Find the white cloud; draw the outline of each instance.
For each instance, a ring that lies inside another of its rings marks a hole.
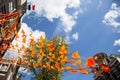
[[[97,8],[98,10],[101,6],[103,1],[101,0],[99,0],[99,2]]]
[[[22,44],[24,44],[25,47],[28,47],[30,38],[32,38],[28,35],[32,34],[32,37],[36,40],[41,36],[43,36],[45,38],[46,35],[44,34],[46,33],[38,30],[32,30],[26,23],[22,23],[20,31],[18,33],[19,37],[16,41],[15,38],[12,43],[14,45],[18,44],[19,47],[15,47],[17,48],[13,50],[14,49],[9,49],[6,53],[4,57],[11,58],[12,57],[17,58],[18,56],[22,56],[22,52],[20,53],[17,52],[19,51],[16,51],[22,47]],[[22,32],[21,34],[22,29],[25,31],[26,43],[23,43],[22,41]]]
[[[112,3],[111,8],[106,14],[104,17],[103,23],[108,24],[106,25],[110,25],[114,27],[120,27],[120,22],[115,21],[119,16],[120,18],[120,8],[119,6],[118,8],[116,3]]]
[[[73,27],[76,23],[76,22],[73,17],[67,14],[63,16],[63,18],[62,16],[60,20],[62,21],[61,24],[62,22],[63,29],[66,33],[71,32],[71,31]]]
[[[116,46],[120,46],[120,39],[116,40],[115,40],[113,45]],[[116,50],[119,52],[120,52],[120,49]]]
[[[80,6],[82,1],[83,0],[28,0],[28,2],[36,6],[36,9],[34,10],[35,14],[35,17],[41,17],[41,16],[46,18],[50,21],[53,22],[55,18],[56,19],[59,19],[58,25],[55,31],[55,35],[56,34],[62,33],[61,32],[65,34],[66,36],[67,41],[70,42],[70,34],[73,28],[76,24],[76,21],[77,17],[79,14],[80,12],[82,15],[83,11]],[[68,7],[70,9],[74,9],[72,13],[73,14],[69,14],[67,11]],[[31,12],[30,11],[26,14],[29,15]]]
[[[114,46],[120,46],[120,39],[116,40],[115,39]]]
[[[117,51],[120,52],[120,49]]]
[[[77,17],[80,11],[76,11],[74,14],[74,18],[77,19]],[[82,12],[81,11],[81,13],[82,13]]]
[[[79,37],[77,36],[79,36],[78,33],[79,32],[77,32],[73,34],[72,37],[73,39],[78,40]]]
[[[50,21],[51,21],[52,23],[53,19],[57,18],[60,19],[61,24],[62,25],[58,26],[63,28],[63,31],[67,32],[65,33],[71,32],[71,31],[73,27],[76,23],[75,19],[77,18],[78,13],[80,9],[80,4],[81,4],[80,0],[29,0],[27,1],[35,5],[36,5],[36,11],[35,9],[36,16],[41,17],[39,16],[43,16],[45,17]],[[68,14],[66,10],[68,8],[76,9],[75,10],[75,15],[72,15]]]
[[[118,7],[116,3],[112,3],[111,8],[105,15],[104,18],[103,23],[106,23],[104,24],[109,25],[115,27],[115,29],[114,27],[115,32],[120,33],[120,22],[116,21],[120,16],[120,7]],[[115,39],[113,46],[120,46],[120,39],[116,40]],[[120,49],[117,51],[120,52]]]

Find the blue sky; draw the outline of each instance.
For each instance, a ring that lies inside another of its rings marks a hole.
[[[34,0],[28,0],[29,3],[37,5],[36,6],[36,10],[34,11],[28,11],[28,12],[24,17],[22,21],[24,22],[22,23],[27,25],[25,26],[30,26],[33,31],[38,30],[44,32],[47,38],[50,39],[55,35],[64,36],[62,35],[66,36],[66,40],[70,43],[69,51],[72,52],[78,50],[81,57],[84,62],[86,58],[93,55],[98,52],[104,52],[108,54],[109,55],[112,53],[116,54],[120,54],[120,1],[118,0],[66,0],[66,2],[63,0],[59,1],[59,0]],[[67,72],[68,73],[64,73],[64,75],[62,78],[62,80],[93,80],[93,74],[91,75],[82,75],[78,73],[74,74],[71,74]],[[23,80],[29,80],[30,75],[27,76],[22,79]]]

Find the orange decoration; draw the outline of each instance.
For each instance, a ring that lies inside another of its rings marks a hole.
[[[2,58],[0,55],[0,60],[1,62]]]
[[[42,65],[42,62],[38,62],[38,64],[41,68]]]
[[[76,62],[72,59],[69,60],[69,61],[73,66],[77,66],[77,62]]]
[[[66,70],[70,70],[71,68],[71,66],[66,66],[65,68]]]
[[[66,56],[60,61],[63,63],[68,62],[68,58]]]
[[[57,61],[55,65],[56,68],[60,68],[60,65]]]
[[[72,64],[74,61],[75,60],[71,59],[68,61]]]
[[[15,39],[16,41],[19,37],[18,34],[16,34]]]
[[[43,36],[40,36],[39,40],[42,41],[44,40]]]
[[[78,68],[78,71],[82,71],[83,69],[82,65],[81,64]]]
[[[17,30],[13,33],[17,34],[18,33]]]
[[[89,74],[89,71],[87,70],[83,70],[85,71],[81,72],[81,74]]]
[[[65,46],[63,45],[60,49],[59,53],[62,54],[66,54],[67,52],[67,50]]]
[[[77,63],[74,61],[75,62],[71,63],[73,66],[77,66]]]
[[[33,63],[33,67],[36,68],[39,66],[35,63]]]
[[[14,45],[9,45],[12,46],[10,47],[16,49],[15,48],[18,47],[19,49],[18,48],[18,53],[20,53],[20,51],[24,50],[24,56],[22,57],[25,57],[24,60],[20,60],[19,62],[24,65],[26,66],[25,63],[29,64],[27,66],[29,67],[38,68],[42,70],[42,69],[46,69],[51,71],[54,70],[60,72],[64,71],[68,71],[69,70],[71,74],[73,74],[77,72],[81,73],[82,74],[86,74],[95,73],[99,76],[103,74],[101,73],[97,73],[96,67],[97,68],[99,65],[97,67],[93,58],[94,57],[88,57],[86,60],[85,67],[86,65],[85,69],[84,66],[83,67],[81,57],[78,52],[78,51],[73,52],[71,55],[71,57],[67,57],[68,55],[67,56],[68,51],[67,49],[67,45],[63,43],[61,43],[62,41],[59,42],[59,44],[55,44],[58,42],[53,42],[54,40],[49,41],[45,40],[44,40],[43,36],[40,36],[38,42],[35,42],[34,38],[31,38],[29,43],[31,44],[29,46],[26,50],[25,47],[27,47],[22,44],[22,46],[20,49],[19,46],[19,44],[16,44],[14,48]],[[110,67],[105,65],[100,65],[100,69],[105,72],[109,72],[110,71]],[[23,43],[26,43],[26,37],[23,35],[22,40]],[[24,34],[25,34],[24,30],[22,28],[22,34]],[[32,34],[28,35],[31,36],[32,36]],[[18,38],[17,36],[16,34],[16,38]],[[35,45],[36,43],[37,45],[37,46]],[[92,70],[92,71],[90,70],[91,68]],[[26,59],[29,58],[28,60]],[[13,62],[15,61],[14,59]],[[95,69],[93,69],[94,67]]]
[[[78,55],[78,51],[77,51],[72,54],[72,58],[80,58],[79,53]]]
[[[76,69],[72,69],[71,68],[70,73],[73,74],[78,71]]]
[[[33,49],[31,53],[32,58],[36,57],[35,56],[35,51]]]
[[[95,63],[93,57],[89,57],[88,59],[87,57],[86,63],[86,67],[89,68],[96,66],[95,65]]]
[[[26,37],[23,37],[22,42],[25,43],[26,43]]]
[[[15,49],[14,45],[12,44],[11,43],[10,48]]]
[[[19,48],[18,51],[19,54],[21,52]]]
[[[22,29],[21,33],[22,31],[22,35],[25,35],[25,31]]]
[[[53,62],[53,59],[50,57],[48,57],[49,61],[52,62]]]
[[[14,26],[13,29],[14,30],[16,31],[16,26]]]
[[[25,56],[28,56],[28,50],[26,48],[24,51]]]
[[[52,59],[55,59],[55,55],[53,53],[51,56]]]
[[[34,43],[34,39],[32,39],[34,38],[30,39],[30,45],[33,45]]]
[[[100,68],[105,72],[110,72],[110,67],[106,65],[100,65]]]
[[[24,49],[25,47],[22,43],[22,47],[20,48]]]
[[[54,45],[52,41],[51,40],[48,44],[48,49],[49,51],[53,51],[54,49]]]
[[[81,59],[77,60],[77,64],[82,64],[81,60],[79,60]]]
[[[31,65],[30,61],[29,63],[28,61],[28,67],[32,66]]]
[[[40,48],[42,48],[44,44],[40,42],[38,46]]]
[[[51,69],[55,69],[52,65],[51,68]]]
[[[9,39],[13,36],[12,33],[8,33],[7,36],[8,40]]]
[[[46,64],[47,68],[48,66],[48,70],[50,70],[50,65],[47,61]]]

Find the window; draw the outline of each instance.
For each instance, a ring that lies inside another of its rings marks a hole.
[[[0,27],[0,44],[2,40],[2,37],[1,26]]]
[[[10,2],[9,5],[9,12],[12,12],[14,9],[13,2]]]
[[[6,12],[6,6],[5,5],[0,8],[0,13],[5,14]]]
[[[15,2],[9,2],[9,13],[11,13],[16,10],[16,7]]]
[[[11,1],[9,4],[9,11],[10,13],[13,9],[13,3]]]
[[[2,67],[2,71],[7,71],[8,67],[8,65],[3,65]]]
[[[10,64],[0,64],[0,71],[2,71],[7,72],[10,66],[8,65]]]

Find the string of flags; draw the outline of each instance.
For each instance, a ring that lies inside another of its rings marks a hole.
[[[28,5],[28,10],[35,10],[35,5]]]

